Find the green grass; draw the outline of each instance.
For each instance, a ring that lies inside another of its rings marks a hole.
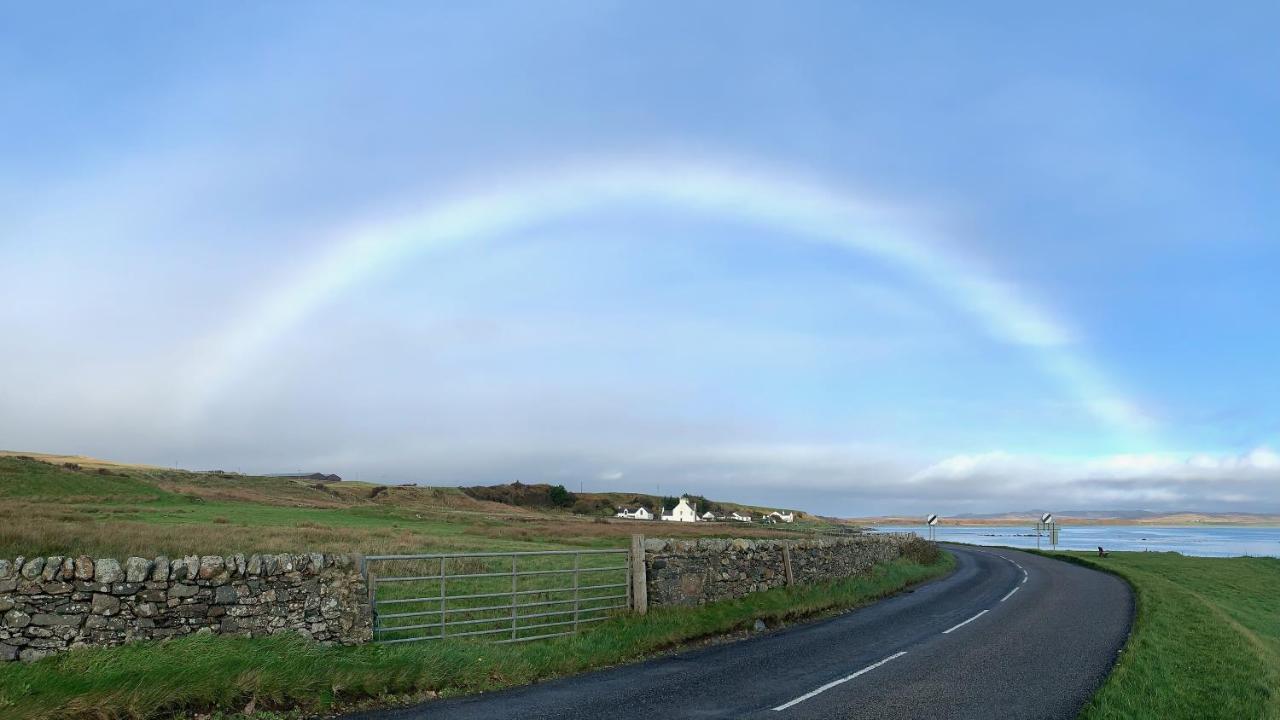
[[[1137,610],[1132,636],[1111,675],[1081,715],[1087,720],[1168,720],[1172,718],[1280,719],[1280,558],[1199,558],[1170,553],[1117,552],[1106,558],[1089,557],[1081,553],[1059,553],[1054,555],[1118,574],[1129,582],[1136,592]]]
[[[13,664],[0,668],[0,717],[15,720],[50,720],[54,718],[146,718],[197,711],[236,711],[253,700],[257,709],[296,708],[310,713],[353,703],[465,694],[523,684],[632,660],[697,639],[751,627],[757,618],[771,624],[867,603],[946,572],[954,561],[947,555],[929,566],[901,560],[879,567],[867,575],[828,584],[767,591],[741,599],[692,608],[660,608],[643,617],[620,615],[580,635],[511,646],[453,640],[344,648],[321,647],[287,635],[252,640],[206,636],[108,649],[79,649],[29,665]]]
[[[172,494],[132,477],[116,473],[102,474],[74,470],[47,463],[28,461],[7,457],[0,459],[0,498],[21,498],[33,501],[66,500],[70,498],[111,498],[119,502],[133,502],[173,498]]]

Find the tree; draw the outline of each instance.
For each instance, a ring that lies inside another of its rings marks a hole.
[[[549,499],[554,506],[559,507],[569,507],[573,505],[577,499],[576,495],[570,492],[562,485],[551,486],[548,492]]]
[[[692,495],[686,494],[685,497],[687,497],[691,505],[699,512],[711,511],[715,512],[719,510],[719,506],[700,495]]]
[[[691,506],[700,513],[709,510],[715,511],[719,509],[719,505],[708,501],[704,496],[698,495],[684,494],[680,497],[686,497]],[[668,496],[663,498],[662,503],[663,511],[666,512],[675,508],[679,501],[679,497],[672,497]]]

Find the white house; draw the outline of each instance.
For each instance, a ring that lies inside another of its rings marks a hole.
[[[716,519],[714,514],[710,511],[706,511],[700,516],[702,520],[707,521],[712,521]]]
[[[794,522],[794,513],[790,512],[785,512],[775,511],[769,514],[777,521],[788,523]]]
[[[743,514],[738,511],[734,511],[729,517],[733,520],[744,522],[751,522],[753,517],[749,514]]]
[[[654,516],[649,510],[642,506],[633,510],[625,507],[619,509],[615,517],[642,520],[652,520]]]
[[[669,514],[664,513],[660,518],[665,521],[684,522],[697,522],[699,518],[694,507],[690,504],[687,497],[681,497],[678,503]]]

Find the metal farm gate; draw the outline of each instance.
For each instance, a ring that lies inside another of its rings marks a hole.
[[[481,637],[503,643],[520,642],[576,633],[584,625],[599,622],[632,605],[629,551],[625,549],[516,552],[493,552],[366,556],[362,563],[374,616],[374,641],[385,643],[400,643],[460,637]]]

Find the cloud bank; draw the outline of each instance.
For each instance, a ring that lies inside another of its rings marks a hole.
[[[968,502],[982,499],[984,505],[994,505],[1003,498],[1006,507],[1065,507],[1095,509],[1115,507],[1149,509],[1228,509],[1269,512],[1280,508],[1280,454],[1266,446],[1241,454],[1174,453],[1122,454],[1080,459],[1014,454],[1002,452],[956,455],[933,464],[912,475],[905,485],[955,501]]]

